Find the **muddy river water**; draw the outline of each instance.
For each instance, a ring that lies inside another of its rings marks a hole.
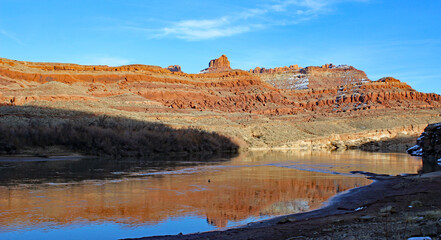
[[[115,161],[91,159],[15,159],[1,158],[0,163],[0,239],[113,239],[207,231],[237,226],[281,215],[303,212],[319,208],[330,198],[340,192],[372,183],[364,175],[351,173],[351,171],[364,171],[373,173],[394,175],[406,173],[416,173],[421,167],[421,160],[406,154],[390,153],[371,153],[356,151],[331,153],[327,152],[297,152],[257,151],[243,153],[233,158],[219,158],[206,162],[190,158],[170,159],[159,161]]]

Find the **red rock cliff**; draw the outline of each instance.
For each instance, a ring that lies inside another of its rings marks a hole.
[[[440,122],[441,95],[417,92],[406,84],[397,80],[363,81],[346,81],[352,77],[339,78],[346,75],[364,77],[364,73],[351,67],[310,67],[292,72],[254,74],[246,71],[234,70],[201,74],[189,74],[171,71],[157,66],[135,65],[117,67],[97,66],[85,66],[72,64],[23,62],[4,59],[0,59],[0,104],[13,105],[38,104],[68,108],[74,103],[81,108],[90,109],[94,102],[99,103],[100,109],[92,109],[98,113],[129,115],[133,113],[155,121],[168,121],[179,125],[195,123],[211,131],[234,131],[233,135],[253,146],[269,146],[284,145],[289,141],[327,135],[341,131],[342,120],[336,123],[332,122],[334,118],[343,119],[356,118],[362,120],[369,116],[374,119],[389,115],[388,126],[397,127],[404,121],[409,124],[427,122],[434,120]],[[298,80],[307,88],[303,90],[278,89],[269,84],[265,76],[279,78],[282,82],[289,83]],[[323,130],[313,132],[316,125],[301,127],[296,125],[317,121],[322,121]],[[382,120],[365,126],[373,130],[386,121]],[[279,129],[290,126],[284,138],[280,137],[284,132]],[[227,66],[214,61],[211,66]],[[346,127],[348,133],[353,134],[353,127]],[[313,83],[322,85],[308,89]],[[293,78],[293,74],[298,74],[299,78]],[[253,128],[261,129],[254,132]],[[331,131],[329,126],[334,126]]]

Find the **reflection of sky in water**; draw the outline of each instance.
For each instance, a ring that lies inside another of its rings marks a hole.
[[[110,239],[196,232],[241,225],[279,215],[308,211],[320,207],[325,201],[339,192],[371,183],[364,176],[351,174],[350,171],[363,171],[385,174],[414,173],[421,167],[421,161],[404,154],[385,154],[356,152],[334,153],[313,153],[249,152],[228,161],[200,164],[193,162],[173,162],[169,165],[159,165],[155,163],[106,163],[101,164],[77,161],[45,163],[16,163],[15,168],[18,173],[8,172],[12,180],[9,184],[6,178],[0,178],[4,186],[0,186],[0,239],[70,239],[65,237],[91,239]],[[19,180],[24,175],[20,171],[35,167],[32,175],[24,181]],[[14,163],[8,162],[8,169],[11,170]],[[67,175],[61,171],[71,171]],[[43,174],[46,167],[48,174]],[[98,173],[90,176],[90,172]]]
[[[158,223],[153,227],[146,226],[142,227],[137,226],[133,227],[112,222],[96,223],[82,222],[84,223],[77,223],[67,226],[55,226],[51,228],[33,229],[23,229],[19,232],[10,232],[2,233],[0,230],[0,236],[2,240],[31,239],[60,239],[67,240],[90,239],[110,239],[133,238],[156,235],[175,234],[184,233],[182,234],[204,231],[214,230],[215,227],[207,224],[206,220],[199,217],[187,216],[182,218],[168,219]]]

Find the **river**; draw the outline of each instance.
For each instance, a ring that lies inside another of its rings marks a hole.
[[[364,171],[373,173],[394,175],[406,173],[416,173],[422,166],[421,159],[400,153],[371,153],[358,151],[338,152],[299,152],[256,151],[243,153],[233,158],[220,158],[207,162],[186,158],[149,161],[134,160],[118,161],[91,159],[66,159],[62,160],[42,159],[15,159],[1,158],[0,163],[0,239],[114,239],[207,231],[237,226],[282,215],[308,211],[319,208],[330,198],[341,192],[372,183],[364,175],[350,173],[354,171]]]

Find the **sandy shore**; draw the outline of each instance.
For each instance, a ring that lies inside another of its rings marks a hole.
[[[434,172],[421,175],[401,176],[392,177],[371,175],[370,178],[377,180],[370,185],[350,190],[331,199],[329,205],[317,210],[305,213],[284,216],[260,222],[251,223],[243,227],[220,231],[182,235],[158,236],[142,238],[140,239],[160,239],[164,240],[179,239],[304,239],[405,239],[418,236],[429,236],[433,239],[441,239],[441,172]]]

